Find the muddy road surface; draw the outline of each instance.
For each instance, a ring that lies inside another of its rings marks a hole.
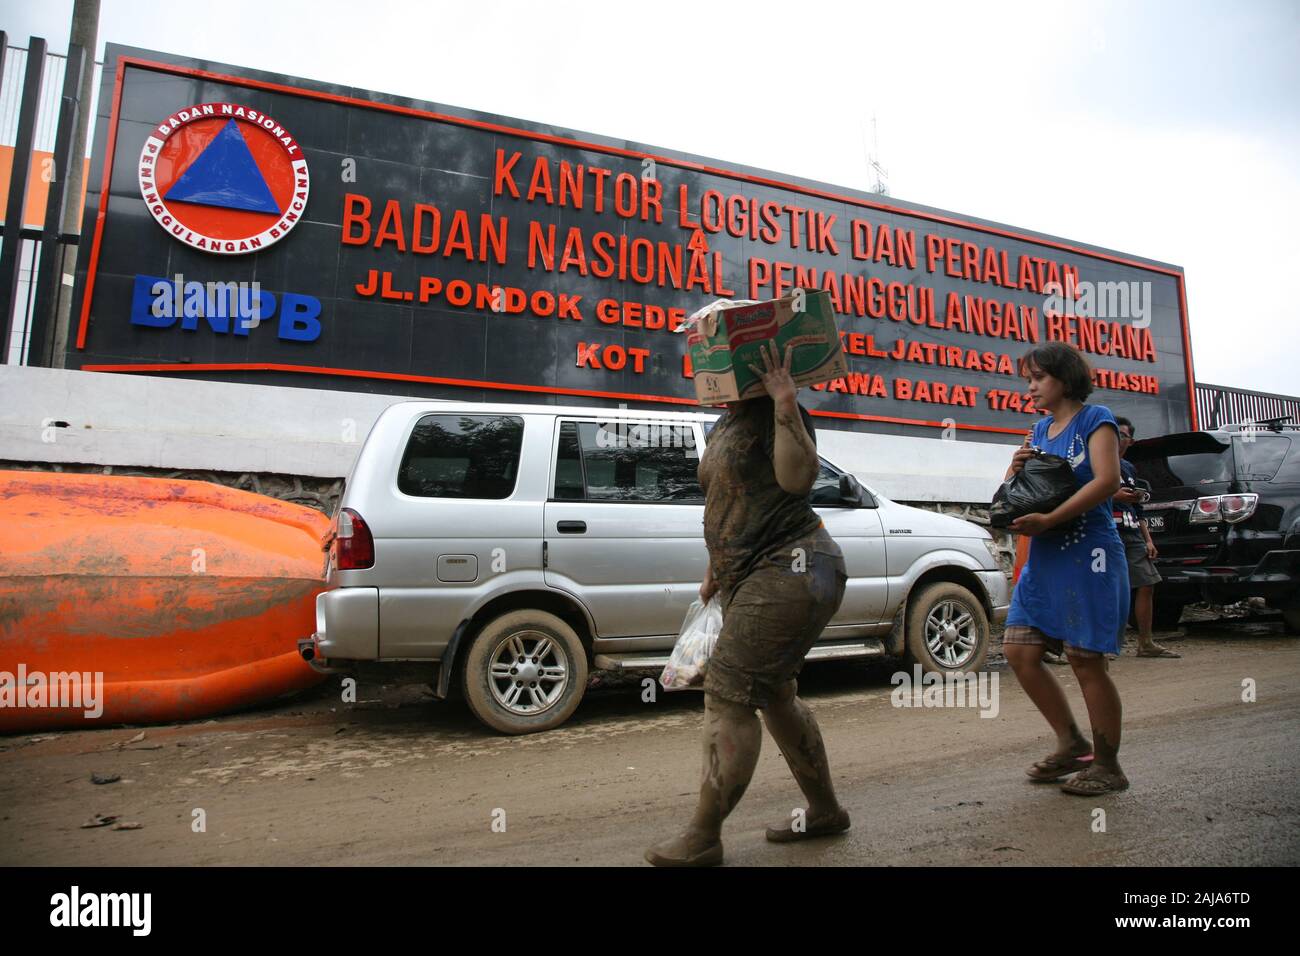
[[[342,704],[335,679],[308,695],[273,708],[184,725],[0,737],[0,863],[32,865],[350,865],[642,865],[642,850],[683,826],[691,812],[698,778],[702,696],[659,692],[655,702],[643,702],[641,684],[624,679],[594,687],[570,723],[546,735],[502,737],[479,725],[461,704],[433,702],[421,687],[359,687],[358,704]],[[727,865],[1241,865],[1300,864],[1300,640],[1283,634],[1280,622],[1221,622],[1192,626],[1170,644],[1182,660],[1137,660],[1130,645],[1111,668],[1126,707],[1121,759],[1133,787],[1126,794],[1081,799],[1027,780],[1023,769],[1054,749],[1050,732],[1003,663],[998,665],[998,716],[981,718],[979,708],[901,708],[891,703],[893,667],[835,664],[807,667],[800,688],[823,727],[840,795],[855,824],[844,838],[778,846],[764,842],[763,827],[789,817],[802,798],[767,733],[755,779],[723,832]],[[1087,714],[1069,667],[1055,667],[1083,727]],[[118,818],[113,825],[83,828],[94,816]],[[1243,681],[1254,681],[1255,701],[1243,701]]]

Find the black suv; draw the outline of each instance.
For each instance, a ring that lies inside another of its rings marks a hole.
[[[1163,579],[1156,589],[1154,615],[1157,626],[1176,625],[1185,604],[1200,601],[1222,604],[1258,596],[1282,611],[1289,631],[1300,632],[1300,426],[1278,420],[1161,436],[1134,442],[1126,456],[1151,489],[1151,500],[1143,506],[1159,555],[1156,562]]]

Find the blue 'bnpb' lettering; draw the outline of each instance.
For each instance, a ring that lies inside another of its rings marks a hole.
[[[270,291],[245,289],[240,283],[188,282],[138,274],[134,279],[131,312],[131,324],[155,328],[171,328],[180,320],[181,329],[196,332],[202,319],[213,332],[246,336],[263,321],[274,318],[279,310],[278,336],[283,340],[306,342],[316,341],[323,330],[319,319],[322,309],[320,299],[298,293],[283,293],[279,302]]]
[[[318,319],[322,309],[320,301],[314,297],[292,293],[285,293],[282,298],[282,307],[279,328],[279,338],[296,341],[315,341],[321,334],[321,325]]]

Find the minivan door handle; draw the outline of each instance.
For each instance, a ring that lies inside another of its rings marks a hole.
[[[562,520],[557,523],[557,529],[560,534],[582,534],[586,532],[587,528],[585,521],[575,520]]]

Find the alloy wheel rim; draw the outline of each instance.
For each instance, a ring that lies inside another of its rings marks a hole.
[[[927,617],[925,624],[925,639],[928,650],[935,661],[947,668],[958,668],[974,658],[978,637],[975,627],[975,618],[970,609],[962,603],[954,600],[945,600],[934,606]]]
[[[494,700],[512,715],[524,717],[537,715],[553,707],[569,686],[570,672],[564,653],[555,638],[539,630],[523,629],[504,637],[490,653],[488,681]]]

